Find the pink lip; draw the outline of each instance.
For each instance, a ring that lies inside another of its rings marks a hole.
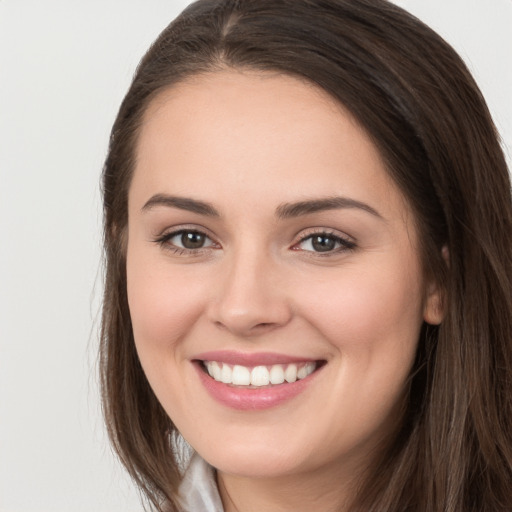
[[[233,351],[210,351],[196,355],[191,359],[195,360],[223,362],[232,365],[240,365],[250,367],[262,365],[287,364],[313,361],[316,359],[296,357],[282,354],[265,352],[255,353],[245,353]]]
[[[201,361],[220,361],[230,364],[240,364],[246,366],[251,366],[295,363],[311,361],[311,359],[296,358],[274,354],[244,354],[229,352],[209,352],[196,356],[194,366],[201,382],[208,392],[215,400],[228,407],[239,410],[262,410],[278,406],[302,393],[309,386],[313,383],[316,376],[321,370],[323,365],[307,377],[295,382],[259,388],[244,388],[217,382],[204,371]]]

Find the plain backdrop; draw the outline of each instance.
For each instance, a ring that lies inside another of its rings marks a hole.
[[[0,512],[133,512],[142,510],[138,495],[109,449],[101,419],[96,372],[98,318],[101,296],[101,227],[99,177],[113,120],[140,56],[163,28],[187,4],[187,0],[0,0]],[[441,33],[462,54],[483,90],[511,161],[512,141],[512,0],[395,0]]]

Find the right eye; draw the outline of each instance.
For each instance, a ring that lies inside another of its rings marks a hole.
[[[165,248],[176,252],[180,254],[187,253],[193,253],[211,247],[216,247],[216,244],[204,233],[200,231],[192,229],[181,229],[179,230],[167,233],[156,239],[155,242]]]

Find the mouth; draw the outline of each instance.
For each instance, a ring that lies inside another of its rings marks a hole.
[[[252,389],[270,388],[276,386],[295,383],[297,381],[305,379],[326,364],[326,361],[320,360],[267,365],[247,366],[212,360],[198,360],[197,362],[204,373],[217,382],[230,386],[239,388]]]
[[[327,360],[295,356],[270,352],[251,353],[225,350],[200,353],[196,355],[191,361],[196,370],[200,382],[209,395],[217,402],[233,410],[246,411],[260,411],[270,409],[284,404],[301,396],[315,396],[307,393],[307,389],[315,389],[315,385],[322,368],[327,365]]]

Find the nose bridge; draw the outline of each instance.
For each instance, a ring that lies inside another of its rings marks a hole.
[[[278,286],[279,265],[270,251],[248,245],[232,251],[223,263],[224,267],[219,276],[219,284],[216,292],[212,310],[212,320],[218,325],[240,336],[248,336],[286,324],[290,319],[291,311],[283,288]]]

